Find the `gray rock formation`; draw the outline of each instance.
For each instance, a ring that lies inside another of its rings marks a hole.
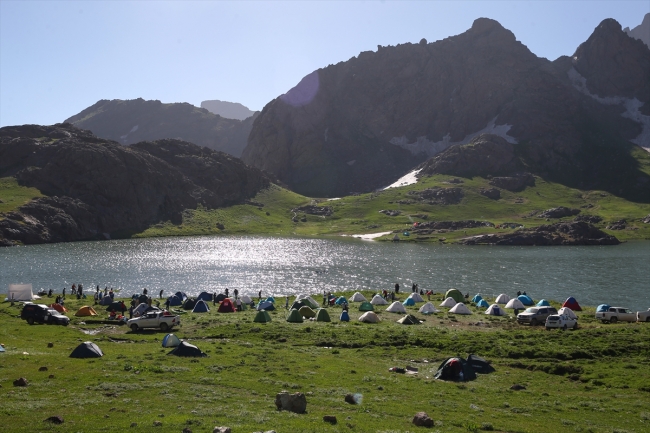
[[[644,17],[642,23],[638,26],[631,29],[627,26],[624,30],[625,33],[634,38],[643,41],[650,49],[650,13],[647,13]]]
[[[200,107],[206,109],[212,113],[228,119],[243,120],[252,116],[255,112],[251,110],[239,103],[216,100],[209,100],[205,101],[201,101]]]

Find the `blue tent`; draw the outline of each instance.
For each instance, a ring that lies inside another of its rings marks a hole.
[[[348,313],[345,309],[341,314],[340,317],[340,321],[350,322],[350,318]]]
[[[172,296],[168,298],[170,307],[171,306],[181,306],[183,302],[181,298],[175,295]]]
[[[335,302],[337,305],[341,305],[345,303],[348,303],[347,299],[344,297],[342,296],[338,298],[337,299]]]
[[[208,306],[206,302],[202,300],[198,300],[192,311],[194,313],[206,313],[210,311]]]
[[[5,348],[1,346],[0,347],[0,352],[5,352]]]
[[[411,298],[409,296],[403,303],[404,306],[413,306],[415,305],[415,301]]]
[[[547,300],[543,299],[536,304],[537,307],[546,306],[550,306],[549,302]]]
[[[596,312],[604,312],[608,311],[611,306],[607,304],[602,304],[597,306]]]
[[[477,308],[478,307],[488,308],[490,306],[486,300],[482,299],[480,299],[476,304]]]
[[[177,347],[180,343],[180,339],[179,341],[178,337],[173,334],[167,334],[163,339],[162,343],[162,347]]]
[[[259,311],[263,310],[270,311],[274,310],[275,309],[274,304],[268,301],[262,301],[257,305],[256,309]]]
[[[268,302],[269,302],[273,304],[275,303],[275,301],[274,297],[270,296],[271,297],[267,297],[265,301]]]
[[[202,300],[208,302],[209,302],[213,300],[213,295],[204,291],[205,292],[201,292],[201,293],[197,298],[197,300]]]
[[[518,298],[522,303],[522,304],[526,306],[530,306],[534,305],[534,301],[527,295],[522,295],[518,296]]]
[[[181,291],[179,291],[175,293],[174,296],[176,296],[182,300],[180,301],[183,301],[188,298],[187,294]]]
[[[473,303],[478,304],[479,301],[483,300],[482,296],[479,294],[478,294],[474,296],[471,301]]]

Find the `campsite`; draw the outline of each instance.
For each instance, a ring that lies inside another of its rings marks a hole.
[[[182,313],[182,326],[173,330],[174,338],[159,330],[131,331],[128,327],[107,321],[105,309],[92,305],[92,299],[66,299],[70,326],[29,325],[19,318],[22,304],[0,303],[0,341],[6,350],[0,353],[0,420],[4,420],[4,431],[151,431],[156,422],[161,424],[155,431],[212,432],[215,426],[229,426],[233,432],[331,432],[406,431],[473,432],[547,432],[550,428],[582,433],[641,432],[650,430],[650,323],[603,324],[595,319],[595,306],[581,305],[578,329],[565,331],[518,325],[511,310],[504,307],[506,316],[482,314],[486,309],[464,299],[469,315],[449,313],[451,307],[442,306],[446,293],[435,293],[426,314],[419,311],[427,300],[404,306],[408,292],[396,299],[407,313],[386,311],[389,305],[371,304],[379,321],[359,322],[368,306],[349,301],[347,313],[349,321],[339,320],[344,308],[336,304],[321,310],[302,305],[317,315],[311,319],[285,309],[285,297],[274,297],[274,308],[263,313],[251,308],[241,312],[221,313],[210,301],[208,313]],[[484,359],[496,370],[470,381],[444,381],[433,378],[439,366],[451,357],[466,358],[472,353]],[[307,412],[302,414],[276,410],[273,399],[281,390],[306,394]],[[176,337],[206,356],[168,356],[179,347],[162,346]],[[425,411],[434,421],[433,428],[416,427],[412,422],[415,413]],[[104,356],[89,358],[69,357],[82,346]],[[74,316],[85,304],[95,308],[96,315]],[[356,405],[345,401],[346,394],[363,396]],[[59,415],[65,423],[58,425],[43,421]],[[20,377],[27,379],[27,387],[11,386]],[[323,416],[336,416],[337,423],[323,422]],[[559,310],[563,303],[548,299],[548,303]],[[374,292],[362,291],[364,299],[374,299]],[[331,321],[317,319],[323,310]],[[49,297],[34,302],[51,304]],[[485,297],[488,304],[494,304],[495,298]]]

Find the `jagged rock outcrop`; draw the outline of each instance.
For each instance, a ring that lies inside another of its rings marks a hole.
[[[644,18],[641,24],[631,29],[628,27],[622,30],[629,36],[642,41],[650,48],[650,13],[647,13]]]
[[[621,242],[615,237],[607,234],[590,224],[585,222],[567,222],[540,226],[530,229],[522,229],[509,233],[491,234],[475,236],[463,239],[459,243],[467,245],[498,245],[521,246],[545,246],[568,245],[616,245]]]
[[[145,100],[139,98],[134,100],[101,100],[77,114],[65,120],[65,123],[70,123],[80,128],[89,130],[98,137],[129,145],[143,141],[153,141],[163,139],[176,139],[185,141],[240,157],[245,146],[256,115],[249,117],[244,120],[237,120],[219,116],[203,108],[199,108],[187,103],[178,103],[164,104],[157,100]]]
[[[53,126],[28,125],[0,128],[0,176],[15,176],[20,184],[36,188],[49,197],[39,199],[22,206],[18,212],[9,213],[0,223],[0,237],[4,237],[4,245],[18,241],[24,243],[39,243],[104,238],[117,234],[140,230],[160,221],[181,222],[182,211],[200,206],[212,208],[243,202],[268,185],[269,181],[259,170],[248,167],[240,160],[224,153],[176,140],[138,143],[129,147],[98,138],[88,131],[78,129],[69,124],[58,124]]]
[[[538,218],[551,218],[555,219],[562,218],[570,216],[578,215],[581,211],[578,209],[572,208],[568,208],[564,206],[559,206],[559,207],[548,209],[544,211],[537,215]]]
[[[458,187],[446,188],[433,187],[424,190],[416,191],[409,191],[408,195],[420,201],[430,204],[442,204],[440,205],[458,204],[464,196],[463,189]]]

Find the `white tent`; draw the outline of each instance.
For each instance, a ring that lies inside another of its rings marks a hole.
[[[307,298],[310,295],[304,294],[300,294],[296,296],[295,301],[298,302],[302,300],[303,299]]]
[[[374,305],[387,305],[388,303],[384,298],[377,294],[377,295],[374,296],[370,302]]]
[[[179,346],[181,342],[178,337],[173,334],[167,334],[163,339],[162,343],[162,347],[175,347]]]
[[[492,304],[485,312],[485,314],[490,315],[502,316],[506,315],[505,311],[497,304]]]
[[[369,311],[359,317],[359,321],[369,323],[378,323],[380,320],[378,316],[375,312]]]
[[[498,304],[506,304],[510,301],[510,297],[508,295],[504,294],[501,294],[496,298],[495,303]]]
[[[442,307],[452,307],[456,305],[456,301],[451,297],[447,297],[440,305]]]
[[[414,300],[413,301],[417,303],[422,302],[424,302],[424,300],[419,293],[415,292],[414,292],[408,297]]]
[[[302,298],[303,302],[311,304],[311,306],[314,310],[315,309],[320,307],[320,305],[315,299],[310,296],[306,296],[308,297]]]
[[[564,314],[571,318],[572,319],[578,319],[578,318],[574,311],[571,309],[567,307],[562,307],[558,312],[559,315],[563,315]]]
[[[521,301],[517,298],[513,298],[506,304],[505,308],[514,309],[525,309],[525,307]]]
[[[386,310],[387,312],[400,313],[406,313],[406,310],[403,304],[397,301],[394,301]]]
[[[434,306],[432,303],[428,302],[422,306],[419,310],[420,313],[425,314],[433,314],[439,312]]]
[[[359,292],[355,292],[351,298],[348,300],[351,302],[366,302],[367,300],[364,295],[363,295]]]
[[[32,288],[32,284],[9,284],[9,287],[7,295],[7,300],[11,301],[13,298],[13,301],[30,301],[37,298],[33,295]]]
[[[450,313],[466,315],[469,315],[473,313],[468,309],[464,303],[457,303],[454,307],[449,310]]]
[[[248,295],[242,295],[240,298],[240,300],[243,302],[241,303],[249,304],[253,301],[252,300]]]

